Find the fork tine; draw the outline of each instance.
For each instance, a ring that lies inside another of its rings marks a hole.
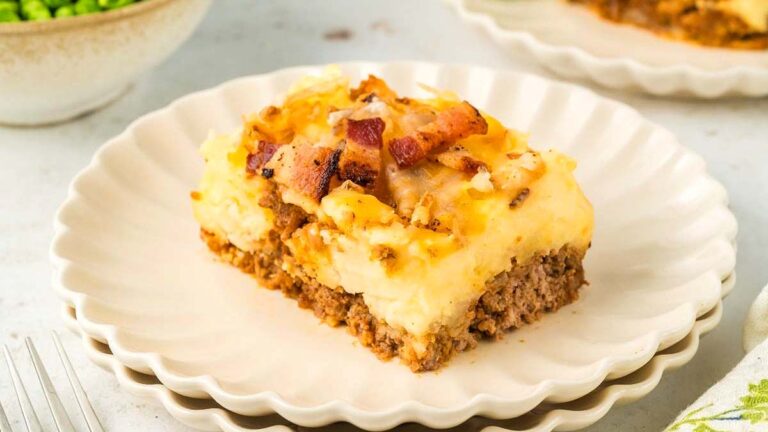
[[[11,428],[10,424],[3,408],[2,404],[0,404],[0,432],[13,432]]]
[[[80,382],[78,377],[71,364],[68,356],[57,334],[54,330],[52,336],[61,360],[81,411],[85,419],[90,432],[103,432],[104,430]]]
[[[3,347],[7,365],[10,373],[17,398],[19,402],[28,432],[42,432],[42,429],[22,381],[19,375],[9,349],[5,344]]]
[[[58,432],[76,432],[58,395],[42,362],[31,338],[27,337],[25,342],[33,363],[34,368],[40,383],[44,391],[45,397],[55,422]]]

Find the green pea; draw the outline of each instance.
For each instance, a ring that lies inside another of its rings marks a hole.
[[[22,13],[24,17],[28,20],[33,21],[48,20],[52,18],[51,12],[45,4],[40,1],[38,2],[29,2],[22,5]]]
[[[47,8],[47,7],[43,1],[44,0],[22,0],[20,4],[20,7],[23,14],[27,9]]]
[[[100,5],[99,7],[97,0],[77,0],[77,3],[74,4],[76,15],[84,15],[93,13],[101,11]]]
[[[43,1],[46,5],[48,7],[52,10],[55,10],[63,6],[71,5],[72,1],[70,0],[43,0]]]
[[[36,8],[43,7],[48,8],[42,0],[21,0],[20,4],[20,8],[23,14],[25,10],[32,8]]]
[[[0,23],[7,22],[16,22],[21,21],[21,19],[17,13],[8,9],[0,9]]]
[[[32,21],[46,21],[52,19],[52,15],[49,9],[43,9],[41,10],[37,10],[33,11],[27,15],[27,20]]]
[[[135,3],[135,0],[98,0],[99,5],[104,9],[110,10],[120,8],[126,6],[130,4]]]
[[[73,5],[65,5],[56,9],[55,16],[56,18],[60,18],[71,17],[76,15],[76,13],[75,9]]]
[[[20,7],[22,15],[23,15],[25,10],[29,8],[31,8],[48,7],[45,2],[44,0],[19,0],[18,3],[20,3]]]
[[[18,14],[20,10],[19,2],[4,0],[0,0],[0,11],[7,10],[13,12],[16,14]]]

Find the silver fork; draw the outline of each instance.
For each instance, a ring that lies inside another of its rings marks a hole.
[[[69,417],[66,412],[34,345],[30,337],[25,340],[36,374],[43,389],[45,397],[53,417],[58,432],[76,432]],[[53,332],[53,340],[80,409],[90,432],[103,432],[103,429],[59,339],[57,334]],[[42,427],[21,379],[8,347],[4,346],[4,354],[8,368],[25,423],[27,432],[42,432]],[[13,432],[7,417],[0,403],[0,432]]]

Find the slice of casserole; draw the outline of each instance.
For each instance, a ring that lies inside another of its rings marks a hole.
[[[604,17],[614,21],[630,23],[676,39],[686,40],[711,46],[747,49],[768,49],[768,0],[567,0],[587,5]]]
[[[381,79],[371,76],[354,88],[338,73],[329,72],[322,77],[308,77],[295,85],[281,106],[270,106],[245,120],[242,130],[232,135],[214,136],[201,146],[207,164],[198,190],[192,193],[194,211],[207,246],[224,260],[257,277],[263,286],[278,289],[331,325],[343,325],[381,358],[398,357],[414,371],[436,370],[454,354],[474,347],[481,338],[500,338],[507,329],[517,328],[576,300],[579,288],[585,283],[582,261],[591,241],[594,211],[572,176],[574,161],[553,150],[538,152],[528,148],[525,137],[451,94],[432,91],[434,98],[420,100],[397,96]]]

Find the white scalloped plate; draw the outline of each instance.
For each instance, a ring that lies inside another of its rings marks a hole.
[[[698,319],[690,334],[674,345],[658,353],[644,366],[626,377],[602,383],[596,390],[577,400],[563,404],[543,404],[519,418],[508,420],[493,420],[475,417],[456,427],[455,430],[471,430],[529,432],[549,432],[555,430],[574,430],[586,427],[600,420],[613,406],[631,402],[648,394],[656,387],[666,371],[680,367],[689,361],[697,351],[700,337],[714,328],[722,318],[722,303],[718,303],[715,308]],[[236,414],[223,408],[211,400],[191,399],[172,392],[160,383],[156,377],[139,373],[127,368],[112,355],[108,346],[89,337],[81,331],[76,320],[74,308],[64,306],[63,317],[68,328],[80,335],[88,356],[94,363],[115,374],[122,387],[132,394],[162,405],[174,418],[188,426],[202,430],[233,432],[264,431],[292,431],[291,425],[279,416],[247,417]],[[317,432],[344,431],[352,432],[359,430],[350,425],[336,423]],[[397,429],[411,432],[425,432],[431,429],[412,424]],[[736,279],[733,275],[723,284],[732,287]]]
[[[385,429],[410,420],[434,427],[451,427],[477,414],[495,418],[513,418],[529,411],[543,401],[564,402],[584,396],[604,381],[629,374],[690,333],[697,317],[712,309],[723,295],[721,281],[734,269],[736,221],[726,206],[726,190],[707,174],[703,160],[679,144],[671,133],[643,119],[635,110],[575,86],[553,82],[538,77],[475,67],[408,63],[346,63],[340,67],[356,80],[372,72],[389,81],[401,94],[418,95],[420,83],[452,90],[517,129],[530,132],[534,147],[554,146],[574,156],[580,164],[576,174],[596,209],[596,232],[585,265],[590,283],[578,302],[496,343],[488,343],[457,357],[439,373],[414,374],[396,361],[382,363],[343,330],[327,327],[278,293],[256,288],[253,279],[215,260],[199,240],[187,196],[200,176],[202,163],[196,149],[211,128],[222,132],[237,127],[241,114],[255,110],[274,100],[299,76],[320,71],[322,67],[301,67],[240,79],[189,96],[134,122],[124,133],[109,141],[75,180],[57,218],[52,257],[56,271],[54,285],[66,302],[76,307],[79,324],[89,337],[108,343],[116,358],[131,369],[157,376],[169,389],[189,397],[211,397],[228,410],[249,416],[275,412],[298,425],[315,426],[343,420],[368,429]]]
[[[515,53],[522,52],[556,73],[569,78],[589,79],[609,88],[638,90],[658,95],[694,96],[704,98],[715,98],[729,96],[748,96],[755,97],[768,95],[768,51],[746,51],[709,48],[666,39],[628,25],[622,25],[603,20],[581,7],[570,5],[561,0],[448,0],[458,11],[462,18],[485,31],[504,48]]]

